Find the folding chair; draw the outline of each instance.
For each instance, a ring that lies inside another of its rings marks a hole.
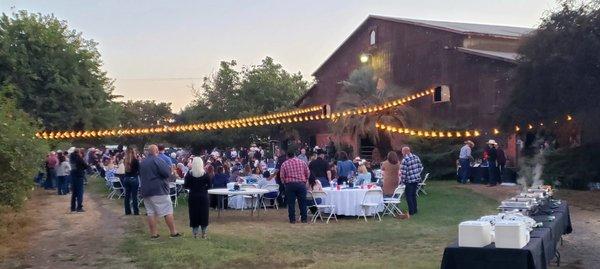
[[[368,209],[373,208],[375,209],[371,212],[371,214],[375,219],[375,214],[378,218],[380,222],[381,221],[381,217],[377,209],[381,204],[379,203],[371,202],[369,201],[376,200],[381,200],[383,196],[383,193],[381,189],[371,189],[366,192],[362,202],[361,204],[363,211],[363,215],[365,222],[367,222],[366,213]],[[360,219],[360,215],[359,214],[358,219]]]
[[[274,207],[278,210],[278,206],[276,201],[279,195],[279,185],[277,184],[268,184],[263,187],[263,188],[268,190],[271,192],[264,194],[261,198],[261,203],[265,211],[267,210],[265,200],[269,202],[269,200],[274,202]]]
[[[327,218],[326,223],[329,223],[330,220],[332,216],[333,216],[337,223],[338,220],[335,211],[335,205],[322,204],[325,200],[326,201],[327,194],[325,192],[321,191],[314,191],[312,192],[308,192],[307,196],[307,200],[310,198],[312,198],[314,205],[311,206],[313,206],[317,209],[315,213],[312,217],[312,222],[315,223],[317,218],[320,218],[322,222],[323,220],[323,216],[322,214],[327,212],[322,211],[325,209],[330,209],[330,212],[328,217]],[[317,199],[321,199],[321,203],[318,203]]]
[[[122,184],[119,178],[118,177],[114,177],[110,179],[111,183],[111,189],[110,187],[111,192],[109,194],[107,198],[109,199],[113,199],[116,194],[119,193],[117,199],[119,199],[124,196],[124,189]]]
[[[426,185],[426,182],[430,174],[431,173],[426,173],[422,181],[423,182],[418,183],[417,192],[417,197],[418,197],[420,192],[426,195],[428,194],[425,189]]]
[[[173,202],[173,206],[176,207],[177,207],[178,203],[178,196],[179,198],[178,192],[176,187],[172,187],[170,188],[169,189],[169,195],[171,199]]]
[[[399,206],[401,202],[401,198],[405,191],[405,186],[403,185],[399,185],[395,190],[392,196],[388,198],[384,197],[383,199],[385,208],[384,209],[384,213],[383,211],[382,215],[390,214],[395,217],[397,215],[394,213],[398,213],[399,215],[403,215],[403,213],[399,207]]]

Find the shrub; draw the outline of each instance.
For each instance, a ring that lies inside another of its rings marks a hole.
[[[547,184],[556,184],[565,188],[584,190],[589,188],[589,183],[594,182],[600,182],[600,145],[589,145],[584,147],[570,148],[565,148],[546,153],[546,162],[544,166],[543,177]]]
[[[0,208],[3,207],[19,208],[23,203],[31,190],[33,186],[33,178],[38,172],[44,160],[45,155],[48,151],[48,146],[43,140],[35,138],[34,134],[38,129],[38,124],[28,115],[24,112],[16,108],[13,101],[0,96],[0,204]]]
[[[452,179],[456,178],[456,161],[459,155],[460,149],[462,146],[461,140],[444,139],[409,138],[406,143],[411,147],[411,151],[421,159],[424,169],[424,173],[430,173],[430,178],[434,178],[438,179],[442,178],[447,179]]]

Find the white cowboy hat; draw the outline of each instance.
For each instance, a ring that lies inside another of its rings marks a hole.
[[[68,149],[67,152],[69,154],[73,153],[75,151],[75,147],[72,147]]]
[[[497,142],[495,140],[491,139],[486,143],[488,144],[497,145]]]

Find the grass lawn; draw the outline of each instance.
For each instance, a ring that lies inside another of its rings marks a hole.
[[[471,219],[496,211],[497,202],[468,190],[456,188],[454,182],[432,181],[428,187],[429,195],[419,197],[419,214],[409,220],[397,220],[387,216],[380,222],[371,220],[367,223],[355,218],[340,219],[339,222],[291,225],[287,221],[287,209],[262,211],[259,218],[250,216],[248,211],[227,210],[218,219],[212,210],[208,240],[193,239],[189,230],[186,200],[181,198],[175,214],[178,229],[184,232],[184,239],[170,239],[163,220],[160,224],[161,239],[154,241],[149,240],[144,218],[132,219],[131,231],[121,247],[122,252],[131,257],[140,268],[292,268],[296,267],[319,268],[439,268],[444,247],[457,238],[457,228],[460,221]],[[98,182],[93,191],[103,191]],[[115,202],[115,206],[120,206],[123,201]],[[405,200],[401,208],[406,209]]]

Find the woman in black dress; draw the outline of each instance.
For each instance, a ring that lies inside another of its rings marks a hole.
[[[201,230],[201,238],[207,238],[207,230],[209,218],[209,202],[207,190],[210,189],[211,183],[211,179],[209,173],[206,172],[204,168],[204,161],[199,157],[194,157],[192,163],[192,167],[185,177],[184,182],[184,188],[189,189],[188,202],[190,225],[194,238],[197,238],[199,230]]]

